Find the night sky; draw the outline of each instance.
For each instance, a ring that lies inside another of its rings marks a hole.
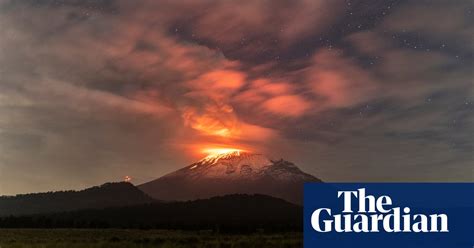
[[[235,147],[294,162],[303,170],[327,181],[474,181],[474,85],[473,81],[474,21],[472,1],[384,1],[314,0],[220,1],[214,0],[148,1],[80,0],[58,1],[0,1],[0,195],[55,190],[78,189],[113,181],[121,181],[127,174],[135,184],[143,183],[190,164],[204,156],[202,149],[213,147]]]

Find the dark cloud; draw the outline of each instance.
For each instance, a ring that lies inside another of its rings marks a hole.
[[[385,180],[460,181],[472,180],[472,159],[473,138],[465,134],[474,133],[472,70],[472,7],[469,2],[423,1],[265,1],[50,1],[0,1],[0,182],[0,194],[79,187],[120,179],[123,175],[132,175],[138,183],[148,180],[197,160],[196,147],[207,145],[239,145],[297,162],[303,169],[329,181]]]

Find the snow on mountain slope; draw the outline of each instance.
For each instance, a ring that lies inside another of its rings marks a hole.
[[[209,156],[195,163],[150,182],[137,186],[143,191],[156,199],[168,201],[181,200],[191,200],[201,198],[208,198],[214,196],[239,193],[254,194],[264,194],[281,198],[294,203],[302,203],[303,182],[322,182],[314,176],[305,173],[292,163],[284,160],[273,161],[261,154],[255,154],[237,151],[231,151],[231,152]]]

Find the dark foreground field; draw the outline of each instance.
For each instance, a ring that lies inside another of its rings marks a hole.
[[[283,248],[302,247],[302,233],[288,233],[268,234],[264,233],[246,234],[217,234],[212,232],[202,231],[203,232],[196,231],[190,232],[186,231],[150,230],[116,230],[110,229],[94,230],[90,229],[86,230],[82,229],[0,229],[0,248],[32,247],[51,248],[90,248],[105,247],[109,248],[140,247],[168,248],[175,247],[194,247],[199,248],[203,247],[236,248],[244,247],[247,248]]]

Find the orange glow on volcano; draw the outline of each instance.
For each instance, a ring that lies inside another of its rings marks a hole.
[[[203,153],[205,153],[209,155],[222,155],[232,153],[236,153],[245,152],[245,150],[234,148],[205,148],[207,149],[203,149]]]
[[[240,149],[234,148],[207,148],[202,150],[203,153],[207,154],[207,156],[201,160],[201,162],[214,163],[221,159],[224,159],[236,156],[240,156],[242,152],[247,152],[247,150]]]

